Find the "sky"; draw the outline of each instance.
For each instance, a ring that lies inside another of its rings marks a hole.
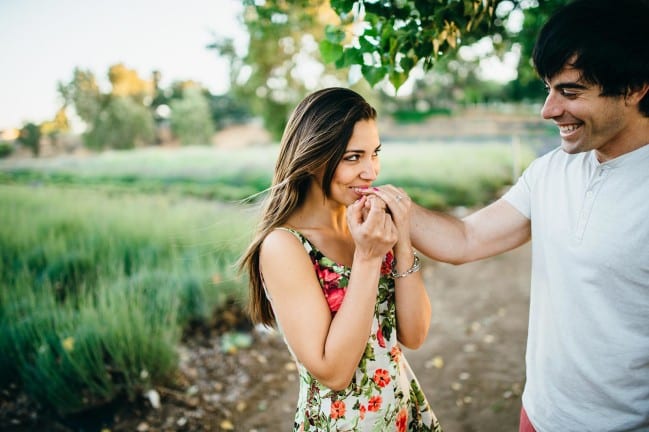
[[[107,73],[110,65],[122,63],[130,69],[135,69],[141,78],[149,78],[155,69],[162,72],[161,86],[165,87],[177,80],[192,80],[200,82],[216,95],[227,91],[227,63],[205,47],[215,39],[214,35],[245,39],[245,32],[236,18],[241,9],[241,0],[0,0],[0,130],[12,127],[21,127],[27,120],[36,123],[51,119],[62,104],[57,92],[57,82],[70,82],[75,66],[93,72],[103,89],[108,89]]]

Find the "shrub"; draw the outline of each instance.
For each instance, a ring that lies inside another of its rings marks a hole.
[[[18,365],[20,376],[25,389],[34,399],[64,415],[107,403],[121,395],[131,398],[149,388],[153,382],[161,383],[169,379],[176,366],[176,347],[180,333],[175,314],[177,304],[166,289],[146,294],[139,290],[104,284],[94,294],[77,297],[75,302],[59,302],[46,292],[36,292],[25,286],[18,287],[22,298],[7,298],[4,304],[8,321],[15,323],[9,327],[9,344],[4,339],[4,344],[8,345],[11,359]]]
[[[99,113],[92,126],[91,130],[83,136],[88,147],[95,149],[131,149],[140,144],[150,144],[154,138],[154,119],[148,108],[128,97],[114,97],[110,98],[107,104]]]
[[[0,141],[0,159],[5,158],[12,154],[14,150],[14,147],[12,143],[5,141]]]
[[[21,129],[17,140],[32,151],[33,155],[37,156],[39,154],[40,146],[41,131],[39,126],[33,123],[29,122],[24,125]]]
[[[172,131],[179,139],[181,143],[185,145],[198,144],[209,144],[214,131],[214,126],[211,118],[211,114],[208,100],[199,88],[188,88],[184,90],[182,99],[171,100],[170,104],[171,112],[170,123]]]

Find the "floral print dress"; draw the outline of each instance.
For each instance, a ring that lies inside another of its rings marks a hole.
[[[382,266],[370,338],[352,381],[347,388],[341,391],[333,391],[317,381],[301,363],[296,359],[300,382],[299,395],[293,431],[337,431],[374,431],[378,432],[397,431],[428,431],[441,432],[442,430],[397,342],[395,291],[394,280],[389,276],[393,263],[393,254],[387,253]],[[336,263],[326,257],[300,233],[291,229],[282,228],[294,234],[303,244],[310,257],[332,314],[338,310],[344,297],[351,269]]]

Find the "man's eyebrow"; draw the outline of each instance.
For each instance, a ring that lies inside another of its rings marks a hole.
[[[568,88],[575,89],[587,89],[588,87],[582,84],[575,82],[570,82],[566,83],[560,83],[555,86],[558,89]]]
[[[552,86],[549,83],[545,82],[546,87],[549,88],[551,87],[560,90],[563,89],[586,89],[589,88],[585,85],[578,82],[566,82],[558,83]]]

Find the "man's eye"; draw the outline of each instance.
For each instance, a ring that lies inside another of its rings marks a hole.
[[[577,93],[569,91],[565,89],[561,90],[561,95],[565,97],[569,97],[569,98],[577,96]]]

